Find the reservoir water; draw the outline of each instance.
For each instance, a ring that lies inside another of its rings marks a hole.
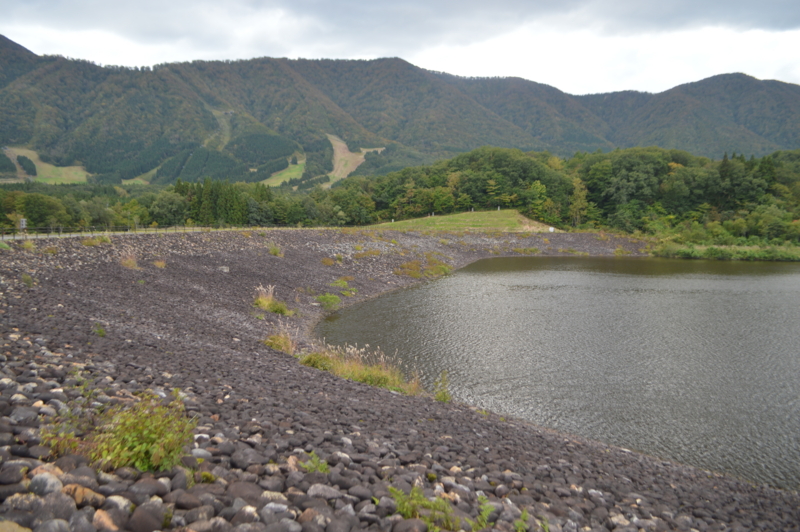
[[[728,473],[753,482],[791,489],[800,489],[800,265],[784,263],[751,263],[619,258],[519,258],[484,259],[441,279],[371,300],[339,311],[320,324],[316,332],[329,343],[378,346],[407,371],[420,371],[428,387],[444,369],[448,372],[451,392],[456,400],[525,419],[539,425],[710,470]]]

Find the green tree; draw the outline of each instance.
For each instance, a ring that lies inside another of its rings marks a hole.
[[[50,227],[68,225],[71,221],[64,205],[59,199],[39,193],[32,193],[21,196],[17,201],[17,211],[21,212],[27,220],[28,227]]]
[[[581,221],[585,216],[588,210],[589,205],[587,199],[587,190],[581,179],[574,176],[573,181],[574,190],[570,198],[570,203],[568,212],[572,222],[572,225],[576,227],[581,224]]]

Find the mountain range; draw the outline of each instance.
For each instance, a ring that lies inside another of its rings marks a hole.
[[[342,138],[350,149],[386,147],[381,153],[370,153],[358,173],[380,173],[448,157],[485,145],[549,152],[562,156],[627,147],[654,145],[718,159],[727,151],[759,156],[777,151],[800,148],[800,85],[756,79],[744,74],[723,74],[654,94],[632,91],[575,96],[543,84],[518,78],[465,78],[419,68],[397,57],[372,60],[297,60],[267,58],[233,61],[198,61],[139,68],[103,66],[59,56],[40,56],[0,35],[0,145],[23,146],[36,150],[44,161],[60,165],[82,164],[89,172],[127,179],[159,167],[156,179],[169,183],[191,165],[193,175],[262,177],[298,156],[305,161],[305,179],[329,172],[332,150],[327,134]]]

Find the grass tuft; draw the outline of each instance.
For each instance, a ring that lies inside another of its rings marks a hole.
[[[131,254],[127,254],[122,256],[120,260],[120,264],[124,267],[129,269],[138,270],[141,268],[138,265],[137,260],[135,256]]]
[[[307,354],[301,358],[300,363],[309,367],[329,372],[341,377],[373,386],[384,388],[408,395],[419,395],[424,392],[418,378],[407,381],[400,370],[390,364],[386,356],[380,349],[374,350],[352,346],[338,347],[328,346],[323,349]]]
[[[279,321],[279,327],[277,332],[267,337],[263,342],[267,346],[273,349],[292,355],[295,353],[297,346],[296,342],[294,338],[295,336],[287,325]]]
[[[327,257],[325,257],[321,259],[322,264],[326,266],[333,266],[336,262],[333,258]]]
[[[340,297],[334,294],[327,293],[317,296],[316,299],[321,305],[325,310],[334,310],[337,308],[341,301]]]
[[[163,269],[166,267],[166,262],[162,260],[157,260],[153,262],[153,265],[158,268]]]
[[[270,254],[277,257],[283,257],[284,255],[280,247],[276,244],[272,242],[268,244]]]
[[[434,397],[438,402],[448,403],[452,401],[452,397],[449,391],[449,382],[447,370],[443,370],[434,384]]]
[[[294,315],[294,311],[289,309],[285,302],[278,300],[274,298],[274,285],[269,285],[266,287],[259,285],[256,289],[257,295],[253,303],[254,306],[263,310],[288,317]]]

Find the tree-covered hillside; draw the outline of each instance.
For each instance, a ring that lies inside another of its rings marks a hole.
[[[655,148],[632,148],[604,153],[579,153],[565,160],[545,152],[523,152],[513,149],[484,147],[432,165],[411,167],[381,176],[353,177],[336,183],[331,189],[316,187],[298,192],[288,185],[274,189],[261,184],[204,179],[189,183],[179,179],[169,187],[48,186],[33,183],[0,186],[0,222],[9,227],[25,216],[31,226],[179,225],[184,224],[217,225],[364,225],[385,221],[486,209],[513,208],[532,218],[566,229],[609,229],[666,236],[680,243],[754,245],[800,243],[800,150],[777,152],[759,159],[731,153],[717,162],[678,150]]]
[[[198,61],[141,68],[102,67],[89,62],[34,54],[0,35],[0,145],[26,147],[37,151],[43,161],[61,165],[84,165],[98,182],[113,183],[158,169],[157,182],[228,176],[242,180],[259,178],[289,162],[293,153],[305,158],[305,172],[301,181],[307,185],[331,170],[332,149],[326,135],[338,135],[353,151],[363,147],[387,147],[382,153],[370,153],[358,174],[380,174],[449,157],[486,145],[549,151],[560,156],[624,147],[656,145],[715,158],[726,151],[759,156],[800,147],[800,86],[772,81],[760,81],[742,74],[721,75],[656,94],[625,92],[574,97],[548,86],[516,78],[471,79],[426,71],[397,58],[367,61],[260,59],[236,61]],[[254,153],[266,146],[264,156]]]

